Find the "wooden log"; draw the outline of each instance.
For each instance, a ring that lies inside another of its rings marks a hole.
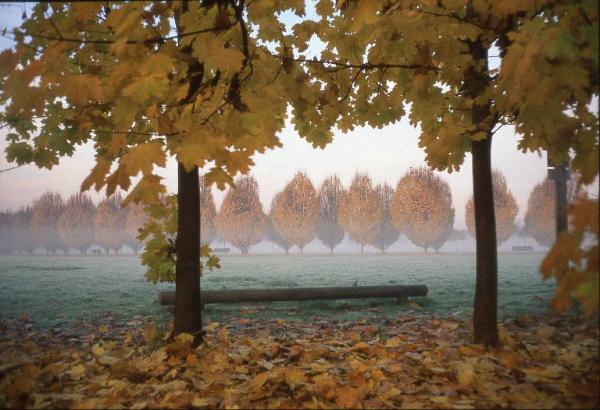
[[[424,285],[414,285],[408,286],[397,285],[393,286],[377,286],[343,287],[301,288],[246,289],[218,290],[209,290],[201,291],[201,303],[238,303],[284,301],[299,301],[333,299],[371,298],[394,297],[401,301],[410,296],[426,296],[429,289]],[[161,305],[169,305],[174,303],[175,295],[173,291],[159,292],[159,301]]]

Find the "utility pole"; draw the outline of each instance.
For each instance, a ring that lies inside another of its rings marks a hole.
[[[555,205],[556,233],[557,237],[563,232],[567,231],[568,227],[568,222],[566,210],[567,204],[567,181],[570,177],[566,162],[558,165],[552,162],[548,156],[547,162],[548,174],[548,178],[555,181],[556,192]]]

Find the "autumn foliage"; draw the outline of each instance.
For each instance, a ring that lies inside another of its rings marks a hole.
[[[98,204],[94,220],[95,230],[95,242],[106,250],[107,254],[112,249],[116,254],[127,239],[126,232],[123,228],[126,226],[127,217],[127,213],[126,209],[122,207],[122,199],[119,192],[105,199]]]
[[[556,222],[555,224],[556,212],[555,208],[556,200],[556,186],[554,181],[548,179],[536,185],[533,189],[529,196],[526,214],[525,213],[524,228],[525,232],[534,238],[540,245],[548,247],[552,245],[556,237]]]
[[[356,173],[349,188],[341,193],[339,209],[339,221],[340,225],[350,237],[360,245],[362,254],[364,251],[364,246],[372,242],[376,236],[383,217],[379,199],[378,192],[373,188],[371,178],[365,174]]]
[[[396,228],[406,235],[414,244],[426,250],[431,247],[438,249],[450,236],[454,219],[454,210],[452,206],[452,199],[449,185],[427,168],[422,167],[409,170],[399,181],[392,201],[391,210],[392,222]]]
[[[290,249],[293,245],[285,239],[273,225],[273,220],[272,216],[274,207],[276,202],[278,202],[278,197],[282,193],[277,193],[273,198],[271,204],[270,212],[268,218],[268,224],[266,234],[267,239],[276,245],[282,248],[288,254]]]
[[[232,408],[291,408],[358,409],[401,408],[416,409],[485,408],[598,408],[597,388],[599,335],[597,326],[579,322],[568,316],[523,317],[502,324],[502,349],[488,349],[470,343],[468,336],[469,323],[461,318],[435,318],[406,312],[401,315],[383,315],[357,321],[343,321],[339,318],[312,320],[258,319],[251,317],[234,317],[220,323],[208,320],[205,343],[194,349],[191,335],[185,334],[171,339],[151,322],[127,319],[135,326],[125,326],[111,317],[103,320],[99,326],[87,322],[68,333],[56,331],[46,333],[26,331],[27,324],[6,321],[0,336],[0,361],[3,365],[0,401],[1,408]]]
[[[516,228],[515,219],[519,209],[516,201],[513,195],[508,188],[504,175],[500,171],[496,170],[492,172],[494,207],[496,225],[497,241],[498,246],[510,238]],[[465,215],[465,220],[468,231],[474,238],[475,236],[474,205],[472,197],[466,202]]]
[[[84,255],[94,240],[94,225],[95,207],[91,199],[85,194],[79,193],[70,197],[67,202],[59,220],[59,230],[60,236],[64,244],[69,248],[73,248],[78,249]]]
[[[583,306],[585,314],[590,317],[599,310],[599,290],[600,286],[599,273],[600,269],[599,226],[599,204],[597,199],[592,199],[585,195],[581,195],[568,206],[568,211],[570,222],[570,229],[559,236],[543,261],[541,267],[542,273],[546,279],[553,277],[556,279],[557,285],[552,307],[561,312],[572,306],[574,300]]]
[[[267,228],[266,234],[266,238],[274,244],[280,247],[284,250],[287,255],[290,249],[293,245],[284,239],[278,231],[274,227],[271,218],[269,214],[269,222]]]
[[[224,198],[223,202],[215,220],[216,225],[219,235],[246,254],[251,246],[261,241],[265,234],[268,222],[258,195],[258,185],[255,179],[250,176],[237,178],[234,186],[230,188]]]
[[[343,239],[345,233],[339,223],[339,206],[341,197],[344,190],[339,178],[335,174],[324,180],[318,190],[318,198],[320,206],[319,217],[317,225],[317,236],[326,247],[330,249],[330,253],[333,253],[334,249]]]
[[[400,233],[393,225],[391,219],[391,208],[394,191],[392,187],[387,184],[376,185],[375,191],[377,192],[382,218],[376,234],[371,243],[370,244],[381,251],[382,253],[399,238]]]
[[[287,242],[297,246],[302,254],[305,245],[311,241],[315,237],[319,215],[319,204],[316,191],[310,180],[306,174],[298,172],[290,182],[288,183],[280,194],[276,195],[271,212],[271,219],[273,226]]]
[[[33,203],[31,226],[34,239],[36,243],[46,248],[47,252],[55,253],[57,249],[64,249],[65,246],[60,237],[59,232],[59,221],[64,207],[64,203],[59,193],[49,192],[43,194],[38,200]]]

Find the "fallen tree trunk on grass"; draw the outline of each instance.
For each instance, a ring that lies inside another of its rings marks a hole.
[[[388,297],[396,297],[399,302],[404,302],[410,296],[425,296],[429,292],[426,285],[414,285],[408,286],[396,285],[394,286],[377,286],[343,287],[299,288],[250,289],[214,290],[201,291],[201,303],[236,303],[259,302],[288,301],[299,301],[333,299],[377,298]],[[175,300],[175,292],[171,291],[159,292],[159,301],[161,305],[173,305]]]

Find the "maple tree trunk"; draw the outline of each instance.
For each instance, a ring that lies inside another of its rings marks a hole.
[[[473,317],[474,335],[474,342],[494,346],[498,344],[497,316],[497,248],[495,218],[493,198],[491,163],[491,133],[484,140],[472,142],[473,180],[474,205],[476,240],[476,286]]]
[[[178,192],[177,196],[178,210],[178,219],[176,245],[176,282],[174,320],[174,334],[187,333],[194,335],[196,343],[201,340],[202,334],[201,307],[199,274],[200,268],[199,262],[200,254],[200,216],[199,179],[198,168],[194,167],[191,171],[187,171],[182,163],[178,163]]]

